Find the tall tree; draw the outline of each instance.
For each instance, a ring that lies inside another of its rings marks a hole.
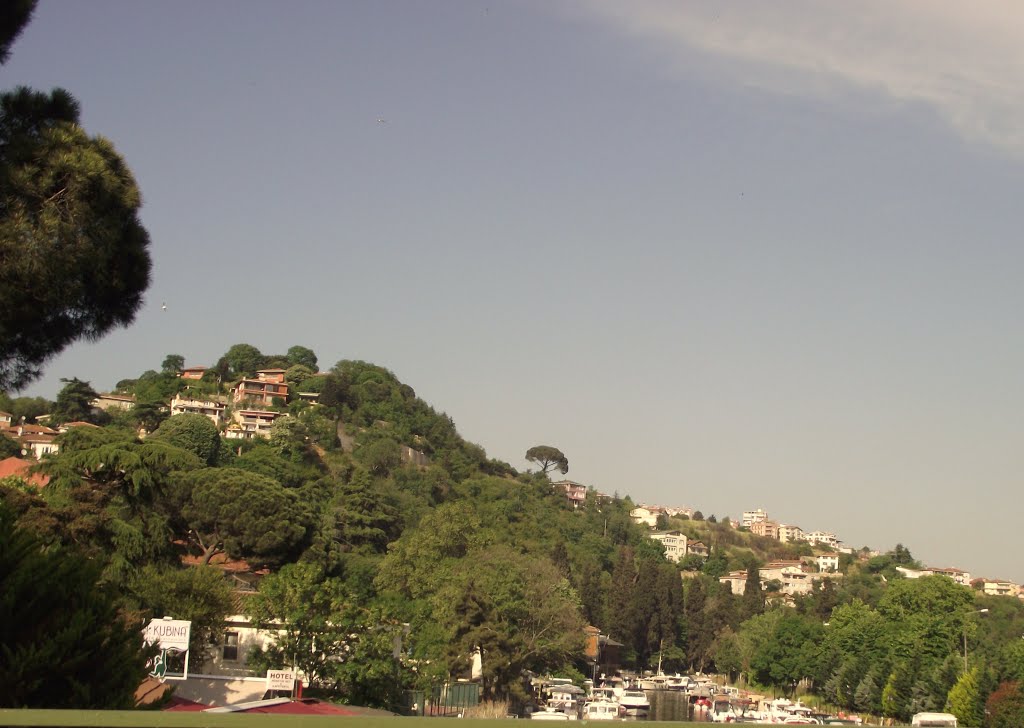
[[[285,562],[289,554],[293,554],[306,533],[309,517],[294,493],[267,477],[232,468],[208,468],[179,476],[176,483],[176,497],[182,504],[181,513],[187,524],[190,542],[199,548],[205,563],[222,551],[234,558],[244,558],[255,564],[275,564]]]
[[[947,700],[946,709],[957,717],[959,723],[965,726],[981,726],[984,719],[984,697],[981,693],[979,682],[979,668],[973,668],[963,674],[950,691]]]
[[[57,395],[56,402],[51,414],[57,422],[91,421],[93,410],[92,402],[98,395],[89,383],[75,378],[67,379],[63,377],[60,381],[66,383]]]
[[[11,514],[0,503],[0,686],[0,708],[27,708],[128,709],[134,707],[134,691],[146,675],[147,654],[142,641],[140,625],[128,624],[119,612],[114,592],[98,585],[99,565],[63,549],[44,549],[34,537],[15,527]]]
[[[163,373],[177,375],[184,369],[185,360],[184,356],[177,354],[168,354],[163,361],[161,367]]]
[[[557,469],[560,473],[564,474],[568,472],[569,467],[567,458],[559,449],[551,446],[543,445],[539,445],[531,448],[527,451],[525,456],[528,461],[535,462],[541,469],[541,473],[546,474],[550,471]]]
[[[333,504],[334,526],[334,539],[344,552],[384,553],[397,521],[397,514],[374,490],[368,473],[359,467],[348,482],[338,487]]]
[[[748,567],[740,608],[740,617],[741,621],[760,614],[764,611],[765,602],[760,577],[760,571],[756,563],[751,563]]]
[[[36,0],[12,0],[0,5],[0,65],[8,60],[11,47],[29,21],[36,7]]]
[[[147,565],[128,582],[127,590],[131,604],[150,618],[170,617],[191,621],[190,646],[190,664],[193,671],[201,672],[202,659],[207,646],[218,642],[226,617],[235,613],[232,591],[221,570],[208,566],[188,567]]]
[[[315,353],[310,349],[303,346],[296,345],[289,348],[286,355],[289,364],[293,365],[301,365],[307,367],[314,373],[317,371],[318,359]]]
[[[20,388],[40,376],[44,362],[78,339],[96,340],[114,328],[132,323],[150,279],[149,236],[138,217],[142,199],[130,170],[107,139],[88,136],[79,125],[79,104],[62,88],[43,94],[23,87],[0,95],[0,261],[0,388]]]
[[[206,464],[211,466],[215,466],[222,446],[218,429],[211,419],[203,415],[194,413],[185,413],[166,418],[146,440],[154,442],[164,442],[192,453]]]
[[[223,358],[235,375],[250,376],[263,366],[264,358],[261,352],[254,346],[244,343],[240,343],[231,346]]]

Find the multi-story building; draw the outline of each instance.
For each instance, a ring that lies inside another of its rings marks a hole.
[[[770,563],[759,569],[759,577],[762,588],[772,582],[777,582],[779,593],[790,596],[810,593],[813,588],[813,577],[802,569],[799,561],[778,561]],[[720,578],[720,583],[729,584],[734,594],[744,594],[746,585],[747,575],[746,571],[734,571]]]
[[[578,508],[583,505],[586,499],[587,491],[587,486],[570,480],[563,480],[552,483],[552,488],[560,488],[564,490],[567,499],[570,505],[574,508]]]
[[[269,369],[258,371],[255,379],[244,378],[235,386],[233,397],[235,402],[246,400],[257,404],[266,405],[274,404],[275,399],[286,403],[290,389],[285,381],[285,369]]]
[[[768,538],[778,539],[779,524],[772,520],[762,520],[753,522],[749,529],[752,534]]]
[[[105,410],[116,409],[127,410],[132,409],[135,405],[135,397],[131,395],[121,395],[110,393],[101,393],[95,399],[90,402],[90,406]]]
[[[659,508],[655,506],[638,506],[630,511],[630,517],[638,524],[645,524],[651,528],[655,528],[657,524],[657,518],[663,511]]]
[[[1018,592],[1018,585],[1010,581],[987,579],[983,580],[982,590],[986,595],[1001,596],[1016,596]]]
[[[940,574],[953,579],[956,583],[970,587],[971,579],[969,572],[953,567],[948,567],[946,568],[932,568],[931,571],[935,574]]]
[[[799,561],[777,561],[768,564],[760,569],[759,574],[763,585],[773,581],[777,581],[781,584],[780,593],[789,595],[804,594],[811,592],[813,581],[812,576],[802,569]]]
[[[658,532],[650,534],[650,538],[660,542],[664,546],[666,558],[677,563],[681,561],[687,554],[687,536],[679,531],[669,531],[667,532]]]
[[[754,523],[767,520],[767,513],[762,509],[756,509],[758,510],[742,512],[741,527],[751,528]]]
[[[251,439],[257,437],[269,437],[272,425],[277,418],[289,416],[283,413],[271,411],[246,409],[234,410],[233,416],[234,422],[226,429],[224,436],[229,439]]]
[[[706,558],[709,554],[709,550],[707,546],[700,541],[688,541],[687,546],[687,554],[692,554]]]
[[[778,540],[784,543],[798,542],[804,540],[804,532],[799,526],[783,524],[778,525]]]
[[[815,531],[806,535],[806,541],[813,545],[825,545],[837,549],[839,541],[834,533],[821,531]]]
[[[815,557],[816,564],[820,572],[837,572],[839,569],[839,556],[835,554],[823,554]]]
[[[226,404],[212,399],[192,399],[179,394],[170,402],[170,410],[171,416],[188,413],[199,414],[207,417],[212,420],[215,425],[221,426],[226,408]]]

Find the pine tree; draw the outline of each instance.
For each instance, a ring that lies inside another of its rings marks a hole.
[[[98,585],[99,565],[62,549],[43,549],[35,537],[15,527],[13,517],[0,503],[0,686],[0,708],[25,708],[127,709],[134,706],[134,691],[145,677],[148,654],[143,645],[140,625],[127,625],[118,610],[114,592]]]

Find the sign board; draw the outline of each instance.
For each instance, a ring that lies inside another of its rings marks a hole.
[[[191,621],[164,618],[151,620],[143,631],[144,640],[147,644],[156,645],[161,649],[151,664],[150,675],[157,678],[162,682],[167,679],[181,680],[188,679],[189,644]]]
[[[291,670],[268,670],[266,678],[267,684],[266,689],[272,691],[294,691],[295,673]]]
[[[191,622],[183,620],[154,619],[149,622],[144,631],[144,640],[150,644],[156,644],[163,649],[170,649],[182,652],[189,650],[189,643]]]

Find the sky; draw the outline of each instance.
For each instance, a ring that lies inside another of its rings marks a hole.
[[[103,391],[180,353],[189,365],[212,365],[233,343],[250,343],[268,355],[307,345],[325,370],[343,358],[386,366],[492,456],[526,470],[525,451],[538,443],[562,449],[575,481],[650,504],[687,506],[730,518],[759,507],[780,522],[836,533],[847,545],[885,550],[903,542],[924,563],[1024,583],[1023,489],[1024,248],[1018,239],[1024,206],[1024,6],[1015,0],[711,3],[680,0],[358,1],[167,3],[42,1],[0,74],[0,86],[66,87],[79,99],[86,131],[110,138],[133,170],[145,198],[142,219],[152,238],[153,281],[134,324],[93,343],[73,344],[23,393],[54,398],[63,377],[79,377]]]

